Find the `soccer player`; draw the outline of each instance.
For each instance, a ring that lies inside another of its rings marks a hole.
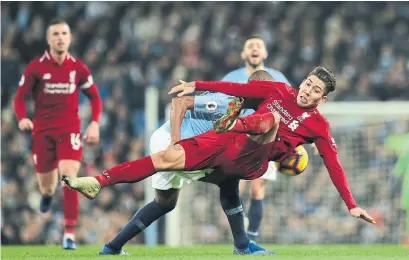
[[[84,63],[70,55],[68,51],[72,38],[70,28],[64,20],[54,19],[48,26],[46,36],[49,47],[41,57],[35,59],[29,63],[21,78],[15,99],[14,108],[20,130],[32,130],[32,155],[36,170],[39,189],[42,196],[40,204],[40,211],[44,213],[50,209],[53,195],[57,186],[58,174],[75,177],[78,173],[82,156],[82,137],[80,131],[80,119],[78,114],[79,100],[79,93],[81,89],[90,100],[92,111],[92,120],[85,133],[85,139],[90,144],[95,144],[99,142],[99,120],[102,109],[102,103],[97,88],[94,83],[89,69]],[[64,249],[76,250],[75,237],[75,229],[78,217],[78,193],[63,185],[63,192],[64,233],[62,245]],[[35,109],[32,121],[27,116],[26,111],[25,100],[31,94],[35,102]]]
[[[266,49],[265,43],[261,37],[253,35],[247,38],[244,44],[241,54],[241,57],[246,66],[230,72],[222,79],[222,81],[242,83],[246,83],[250,75],[257,70],[266,70],[276,80],[274,81],[289,83],[286,77],[280,71],[269,68],[265,68],[264,61],[268,58],[268,53]],[[255,241],[260,232],[258,232],[263,216],[263,202],[265,195],[265,184],[267,180],[274,181],[277,177],[277,170],[274,163],[270,161],[268,170],[264,175],[257,179],[251,181],[250,192],[251,201],[248,213],[248,225],[247,232],[248,236],[251,240]],[[245,188],[248,181],[241,180],[240,183],[240,194],[243,194]]]
[[[239,179],[232,179],[226,180],[219,178],[206,178],[206,173],[210,173],[211,170],[188,172],[158,172],[152,176],[152,185],[155,190],[155,199],[151,202],[140,209],[114,239],[104,246],[100,253],[102,255],[114,255],[118,254],[127,255],[122,249],[125,243],[141,232],[153,222],[174,209],[177,203],[180,189],[186,184],[196,180],[213,183],[219,186],[220,190],[220,202],[223,209],[226,214],[232,230],[234,241],[234,254],[275,254],[251,242],[245,233],[243,209],[240,199],[238,190],[239,186]],[[150,150],[151,154],[159,152],[166,149],[169,145],[173,144],[181,139],[186,139],[205,132],[212,129],[213,122],[221,117],[227,109],[229,103],[234,97],[219,93],[212,93],[206,92],[199,96],[190,96],[172,99],[172,107],[170,120],[154,132],[150,139]],[[272,80],[272,77],[268,74],[261,78],[255,73],[249,80]],[[247,114],[244,109],[242,115]],[[133,223],[139,223],[137,226]]]
[[[259,177],[266,171],[269,161],[281,161],[290,154],[294,152],[294,148],[302,144],[315,142],[332,179],[351,215],[374,224],[373,218],[364,210],[359,207],[352,196],[347,179],[338,159],[335,141],[331,136],[328,123],[316,108],[321,103],[325,101],[329,93],[335,90],[335,76],[328,69],[317,66],[300,85],[300,90],[293,89],[285,83],[268,81],[251,81],[245,84],[226,82],[212,82],[198,81],[180,84],[171,90],[170,94],[179,92],[178,97],[192,93],[196,90],[204,90],[218,92],[246,98],[258,98],[264,100],[253,115],[241,117],[236,120],[241,104],[231,102],[227,115],[214,126],[219,133],[233,127],[230,131],[220,134],[210,131],[194,137],[179,141],[165,150],[137,160],[123,163],[105,171],[101,174],[93,177],[83,177],[72,179],[63,176],[63,181],[68,185],[90,199],[95,198],[102,188],[119,183],[131,183],[140,181],[160,171],[178,170],[189,171],[202,170],[211,168],[215,170],[209,176],[223,175],[227,178],[241,178],[251,180]],[[254,73],[265,73],[263,70]]]

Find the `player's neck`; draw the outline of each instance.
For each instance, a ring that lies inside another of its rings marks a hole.
[[[264,65],[263,63],[255,67],[250,65],[251,64],[246,63],[246,71],[248,75],[250,75],[256,71],[259,70],[264,70]]]
[[[57,53],[52,50],[50,50],[50,54],[53,59],[60,65],[64,62],[67,56],[68,52],[64,52],[61,54]]]

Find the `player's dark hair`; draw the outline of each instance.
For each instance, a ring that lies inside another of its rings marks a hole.
[[[329,69],[322,66],[319,66],[314,69],[314,70],[310,72],[308,76],[314,75],[317,77],[325,84],[325,88],[324,95],[327,95],[335,90],[336,86],[336,79],[334,73]]]
[[[68,24],[65,20],[59,18],[55,18],[51,20],[48,24],[47,28],[48,28],[53,25],[61,24],[65,24],[69,25]]]
[[[271,81],[275,81],[274,77],[266,71],[264,70],[258,70],[254,72],[250,75],[248,81],[257,80]]]
[[[245,42],[251,39],[259,39],[263,41],[265,40],[261,37],[262,36],[255,34],[253,34],[249,36],[245,39]]]

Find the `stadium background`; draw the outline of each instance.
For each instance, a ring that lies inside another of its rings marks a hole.
[[[265,65],[281,70],[295,87],[316,64],[323,64],[331,68],[337,75],[337,89],[329,101],[358,102],[409,100],[409,46],[408,41],[409,5],[402,3],[370,3],[244,2],[240,3],[226,2],[133,2],[1,2],[1,106],[2,110],[1,139],[2,244],[16,244],[59,243],[63,219],[61,204],[55,202],[53,214],[42,215],[38,213],[39,194],[30,155],[30,136],[19,131],[11,106],[22,71],[29,61],[46,49],[44,37],[46,23],[56,16],[66,19],[72,28],[75,38],[70,53],[80,58],[90,67],[104,102],[104,110],[101,122],[101,145],[92,148],[86,147],[82,175],[93,175],[104,169],[127,160],[139,158],[144,155],[144,92],[148,86],[156,86],[160,91],[159,116],[163,122],[166,107],[170,99],[166,90],[180,79],[192,80],[196,79],[217,80],[230,71],[244,65],[239,56],[245,36],[256,33],[264,37],[270,55]],[[268,187],[260,242],[276,243],[400,243],[405,229],[403,212],[399,206],[401,180],[390,173],[396,162],[396,154],[386,148],[385,143],[388,137],[409,131],[409,121],[404,119],[388,120],[361,124],[338,124],[333,130],[356,200],[375,216],[379,225],[375,228],[353,219],[348,215],[319,158],[307,147],[312,158],[308,170],[301,176],[291,179],[282,177]],[[97,200],[90,202],[82,198],[77,241],[85,243],[103,243],[110,239],[144,203],[144,183],[121,185],[104,190]],[[185,209],[180,230],[181,234],[190,234],[190,243],[226,243],[232,240],[227,222],[219,205],[217,189],[209,185],[194,183],[181,193],[192,196],[194,203],[182,201],[180,206]],[[90,113],[86,99],[81,97],[81,116],[86,123]],[[164,225],[159,225],[159,243],[164,241]],[[139,236],[131,243],[144,243],[144,236]],[[61,201],[61,193],[57,192],[55,201]]]

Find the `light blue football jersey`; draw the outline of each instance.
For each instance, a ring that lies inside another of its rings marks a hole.
[[[234,97],[221,93],[204,92],[202,95],[195,96],[194,109],[193,111],[188,110],[185,115],[181,127],[181,139],[189,138],[206,132],[212,129],[213,122],[225,114],[229,103]],[[244,66],[227,74],[222,80],[223,81],[242,83],[247,83],[249,76]],[[289,83],[286,77],[280,72],[270,68],[264,69],[273,76],[276,81]],[[242,116],[254,113],[254,110],[248,109],[244,109],[241,113]],[[170,121],[168,120],[162,127],[168,132],[170,133]]]
[[[189,138],[203,133],[211,130],[213,125],[213,121],[219,119],[226,111],[229,103],[234,97],[219,93],[204,92],[202,95],[195,96],[194,107],[193,111],[189,110],[186,112],[181,126],[181,139]],[[170,133],[170,121],[168,120],[162,127]]]

